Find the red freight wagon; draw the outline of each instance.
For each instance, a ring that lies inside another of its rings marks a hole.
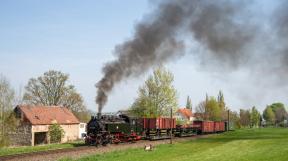
[[[220,123],[220,131],[223,132],[225,131],[225,123],[226,122],[222,121]]]
[[[225,122],[221,121],[214,122],[215,124],[215,132],[224,132],[225,130]]]
[[[199,130],[197,131],[200,133],[213,133],[215,129],[214,122],[212,121],[194,121],[193,123],[193,127],[194,127]]]
[[[203,121],[202,130],[202,132],[206,133],[210,133],[214,132],[214,128],[215,130],[214,126],[214,122],[212,121]]]
[[[143,118],[143,125],[144,129],[165,129],[176,128],[176,119],[174,118],[172,118],[172,128],[171,125],[171,118],[163,118],[159,117],[157,118]]]
[[[143,125],[145,136],[146,139],[155,140],[159,139],[163,139],[170,138],[171,133],[173,133],[173,129],[177,128],[176,127],[176,119],[174,118],[163,118],[159,117],[157,118],[143,118]],[[172,127],[172,131],[171,130]],[[172,123],[172,126],[171,125]]]

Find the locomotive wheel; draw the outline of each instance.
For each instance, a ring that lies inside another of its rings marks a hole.
[[[98,148],[99,145],[103,145],[103,140],[101,136],[98,136],[96,141],[96,145]]]
[[[132,143],[136,143],[136,137],[132,137],[131,141]]]

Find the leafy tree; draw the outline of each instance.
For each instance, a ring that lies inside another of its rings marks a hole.
[[[246,127],[250,126],[251,119],[251,115],[250,110],[248,110],[240,109],[240,122],[241,126]]]
[[[286,112],[285,107],[283,103],[272,103],[274,104],[267,106],[271,108],[274,113],[275,117],[275,123],[278,124],[284,121],[285,118],[286,120],[287,116],[287,110]]]
[[[224,98],[223,92],[220,90],[218,95],[217,99],[221,113],[222,120],[227,120],[227,113],[226,104]]]
[[[73,85],[68,85],[67,82],[70,76],[59,71],[49,70],[51,71],[46,72],[41,76],[36,79],[37,78],[31,78],[25,88],[26,90],[24,94],[24,101],[29,104],[40,105],[44,105],[48,106],[55,105],[63,106],[69,108],[75,115],[79,115],[79,113],[87,113],[87,110],[84,104],[84,101],[82,97],[76,90]],[[82,120],[82,118],[78,119]]]
[[[192,104],[191,100],[189,96],[187,96],[186,108],[192,110]]]
[[[9,145],[9,132],[13,131],[17,124],[17,122],[13,114],[12,108],[13,110],[14,91],[10,86],[9,82],[7,80],[4,76],[0,75],[0,129],[1,127],[0,134],[0,147]]]
[[[251,126],[254,127],[258,127],[260,123],[260,116],[261,116],[259,112],[258,111],[255,106],[253,106],[251,112]]]
[[[214,97],[210,97],[207,103],[206,104],[206,108],[208,115],[208,119],[212,121],[220,121],[222,118],[222,112],[218,103]]]
[[[61,140],[64,136],[65,132],[64,131],[60,125],[56,123],[53,124],[49,126],[49,131],[48,131],[50,139],[50,143],[57,143],[61,142]]]
[[[142,117],[151,117],[166,116],[170,116],[170,109],[172,108],[175,113],[178,106],[177,99],[177,92],[173,85],[172,85],[174,78],[172,73],[167,70],[163,68],[158,68],[154,70],[153,75],[152,75],[146,80],[144,85],[143,86],[139,88],[139,95],[138,97],[133,104],[130,110],[133,114]]]
[[[271,107],[269,106],[267,106],[263,113],[263,117],[266,121],[267,124],[271,124],[274,125],[275,123],[275,115]]]
[[[200,102],[196,107],[195,112],[196,110],[196,113],[200,114],[201,118],[196,118],[199,119],[215,121],[219,121],[222,120],[223,111],[222,110],[219,105],[218,101],[214,98],[216,97],[209,97],[206,93],[206,96],[205,101]]]

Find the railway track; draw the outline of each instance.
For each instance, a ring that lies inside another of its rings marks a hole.
[[[138,141],[134,143],[109,144],[108,146],[97,147],[93,146],[87,146],[85,145],[77,147],[61,149],[58,149],[43,151],[27,153],[8,155],[4,156],[0,156],[0,161],[40,161],[45,160],[49,161],[53,160],[57,160],[61,158],[68,157],[75,158],[75,159],[85,155],[94,154],[99,154],[113,151],[118,150],[124,150],[130,148],[141,148],[145,146],[146,145],[150,145],[155,146],[161,144],[166,144],[170,142],[171,141],[168,139],[163,140],[153,140],[155,141],[144,140]],[[179,142],[188,140],[192,140],[197,138],[201,138],[211,136],[209,135],[195,135],[197,136],[178,138],[173,138],[174,143],[175,142]]]

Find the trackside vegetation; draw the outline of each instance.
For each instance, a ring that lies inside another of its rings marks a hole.
[[[255,128],[253,129],[243,129],[229,132],[210,137],[187,141],[173,144],[174,145],[167,144],[158,146],[152,151],[147,152],[142,149],[132,149],[108,153],[100,155],[93,155],[78,159],[76,160],[85,161],[116,161],[156,161],[208,161],[229,161],[233,160],[242,161],[288,161],[288,128]],[[60,161],[72,161],[72,159],[66,158]]]
[[[67,143],[61,144],[50,144],[34,146],[30,146],[14,147],[6,147],[0,148],[0,156],[11,155],[15,154],[19,154],[35,152],[51,150],[62,149],[71,148],[85,145],[83,141],[76,141],[74,142]]]

